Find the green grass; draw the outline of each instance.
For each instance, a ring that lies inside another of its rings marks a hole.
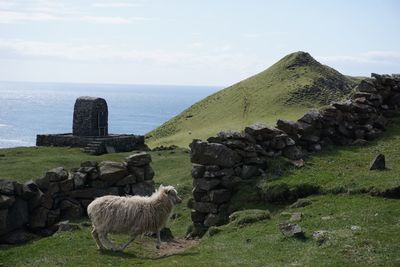
[[[244,181],[240,186],[240,190],[232,199],[231,210],[245,210],[240,213],[240,219],[247,223],[232,223],[212,229],[213,235],[206,234],[198,245],[180,254],[162,258],[157,255],[153,239],[147,238],[139,239],[123,253],[101,252],[97,251],[90,234],[90,227],[82,226],[80,230],[58,234],[48,238],[42,238],[21,246],[0,246],[0,266],[198,266],[396,266],[400,266],[400,200],[375,197],[363,193],[361,189],[373,187],[377,190],[384,190],[399,185],[400,170],[398,166],[400,161],[400,120],[397,119],[387,132],[380,138],[365,147],[334,147],[324,152],[310,155],[304,168],[294,169],[284,162],[279,160],[271,162],[270,169],[282,168],[284,175],[279,177],[271,170],[266,178],[256,178]],[[93,159],[100,160],[107,159],[121,161],[128,153],[113,154],[96,157],[84,154],[77,149],[51,148],[17,148],[0,150],[0,176],[22,181],[41,176],[47,169],[58,166],[75,167],[82,160]],[[190,163],[187,151],[183,149],[173,151],[151,152],[153,160],[152,165],[156,172],[155,182],[176,185],[186,204],[191,195]],[[308,196],[312,204],[302,208],[289,208],[290,203],[277,205],[260,201],[256,188],[267,184],[271,185],[284,183],[291,187],[306,183],[320,186],[328,194]],[[278,224],[287,220],[291,212],[303,212],[303,219],[298,223],[305,230],[305,239],[285,238],[278,229]],[[178,215],[176,219],[170,219],[169,226],[176,238],[183,238],[190,223],[190,212],[185,204],[180,204],[174,212]],[[378,153],[386,154],[388,170],[384,171],[368,171],[369,161]],[[328,240],[321,245],[311,238],[313,232],[318,230],[327,230]],[[336,188],[341,188],[353,194],[329,194],[331,192],[344,192]],[[254,210],[270,210],[271,220],[267,217],[268,212]],[[120,242],[128,237],[116,236]],[[360,230],[352,230],[351,226],[357,226]]]
[[[302,52],[296,52],[285,57],[266,70],[216,93],[200,101],[148,134],[146,142],[152,147],[160,145],[169,145],[173,144],[185,147],[195,138],[205,139],[222,130],[241,130],[245,127],[256,122],[262,122],[273,125],[278,118],[293,120],[297,119],[311,107],[318,107],[343,97],[350,93],[351,89],[356,83],[356,79],[345,76],[334,70],[315,61],[309,54]]]

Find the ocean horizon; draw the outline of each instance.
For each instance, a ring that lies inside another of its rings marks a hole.
[[[0,81],[0,148],[6,148],[22,146],[34,146],[36,142],[36,134],[72,133],[72,126],[73,108],[77,97],[84,96],[102,97],[107,101],[109,113],[109,133],[116,134],[145,134],[161,125],[198,101],[222,88],[217,86],[164,85],[122,84],[38,82],[26,82]]]

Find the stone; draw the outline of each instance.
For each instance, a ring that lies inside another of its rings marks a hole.
[[[194,140],[190,145],[190,150],[191,148],[190,154],[191,162],[203,165],[218,165],[224,167],[233,167],[236,163],[240,162],[241,158],[235,151],[221,144],[204,142],[198,140]]]
[[[93,188],[81,189],[68,192],[64,193],[62,196],[71,198],[84,199],[92,199],[106,195],[119,195],[119,191],[118,187],[109,187],[104,189],[98,188]]]
[[[49,181],[50,182],[58,182],[64,180],[68,178],[68,172],[62,167],[58,167],[53,169],[52,169],[46,172],[45,176]]]
[[[304,167],[305,163],[303,159],[300,159],[296,160],[291,160],[290,162],[294,167],[299,168]]]
[[[374,121],[373,126],[374,126],[379,129],[384,130],[388,124],[389,120],[383,116],[381,115]]]
[[[15,202],[15,198],[14,196],[0,195],[0,209],[4,209],[9,207]]]
[[[24,200],[20,198],[16,198],[14,203],[9,207],[7,215],[2,214],[5,216],[6,225],[6,228],[2,230],[0,228],[0,235],[4,234],[13,230],[21,227],[27,223],[29,218],[28,207],[27,202]],[[0,221],[4,221],[4,217],[3,219],[0,219]],[[4,224],[4,222],[1,223]]]
[[[197,178],[202,178],[204,174],[205,170],[205,166],[204,165],[194,164],[193,164],[191,172],[192,177],[196,179]]]
[[[300,139],[307,142],[313,143],[317,143],[320,139],[320,137],[316,135],[310,134],[304,134],[306,135],[302,135]]]
[[[301,227],[297,224],[285,223],[281,223],[280,225],[279,223],[279,228],[283,235],[287,237],[293,237],[300,238],[304,237],[304,233]]]
[[[98,162],[96,161],[85,161],[81,163],[80,166],[83,167],[90,167],[97,168],[98,166]]]
[[[296,122],[291,121],[287,121],[279,119],[277,122],[277,128],[283,131],[289,135],[290,136],[294,136],[298,134],[298,128],[299,128]]]
[[[205,218],[207,215],[207,213],[203,213],[195,210],[192,210],[191,213],[191,220],[195,223],[203,223],[205,219]]]
[[[208,191],[216,187],[220,184],[220,179],[206,179],[203,178],[199,179],[194,179],[193,182],[193,187],[195,187],[199,189],[200,190]]]
[[[371,79],[365,79],[361,81],[355,89],[355,91],[370,93],[375,93],[377,92],[376,88],[373,83]]]
[[[59,221],[60,217],[60,209],[57,209],[53,210],[49,210],[48,214],[47,215],[47,220],[46,224],[47,226],[51,226],[55,224]]]
[[[79,225],[75,224],[72,224],[67,220],[59,222],[56,225],[58,229],[57,232],[62,232],[79,230],[80,229]]]
[[[289,137],[285,134],[281,134],[272,138],[271,143],[271,147],[278,150],[282,150],[286,145],[286,141],[288,138]]]
[[[316,123],[316,121],[320,119],[321,115],[318,110],[313,110],[315,109],[308,111],[304,116],[299,119],[300,122],[304,122],[311,125]]]
[[[271,128],[264,124],[260,123],[255,123],[257,124],[254,124],[245,128],[244,132],[250,135],[255,136],[268,136],[275,135],[281,133],[281,131],[277,129]]]
[[[129,175],[120,180],[115,184],[118,186],[123,186],[132,184],[136,183],[136,178],[133,174]]]
[[[0,234],[4,232],[7,232],[7,225],[8,213],[8,209],[0,209]]]
[[[35,191],[35,196],[29,199],[28,203],[28,207],[30,212],[34,209],[40,206],[42,202],[43,196],[44,198],[44,193],[39,189],[37,189],[36,193]]]
[[[128,156],[126,159],[127,165],[129,166],[133,166],[138,167],[150,164],[151,160],[152,162],[151,155],[146,152],[141,152]]]
[[[357,139],[350,144],[353,146],[366,146],[368,143],[368,141],[364,139]]]
[[[351,111],[351,106],[352,102],[349,100],[342,102],[336,102],[332,103],[332,107],[333,106],[339,110],[344,112],[348,112]]]
[[[313,231],[312,236],[313,240],[316,241],[318,245],[321,245],[325,243],[329,238],[329,232],[324,230]]]
[[[78,189],[83,188],[87,180],[88,175],[87,173],[79,172],[74,172],[72,175],[73,187],[74,189]]]
[[[215,178],[225,176],[230,176],[234,175],[234,170],[231,168],[226,168],[222,169],[222,170],[218,168],[218,170],[213,171],[209,170],[211,171],[206,170],[203,176],[205,178]]]
[[[225,189],[219,189],[217,190],[213,190],[209,192],[210,201],[218,204],[224,203],[229,201],[231,197],[231,194],[229,190]]]
[[[217,226],[221,224],[223,222],[223,218],[221,218],[221,214],[212,214],[212,213],[207,215],[204,221],[204,226],[209,227],[213,226]]]
[[[146,196],[150,196],[155,191],[154,182],[153,180],[147,180],[149,181],[138,182],[140,183],[132,184],[131,187],[132,195]]]
[[[15,182],[7,180],[0,180],[0,194],[9,195],[14,195]]]
[[[145,169],[142,167],[128,166],[128,170],[130,174],[134,175],[137,182],[141,182],[145,180]]]
[[[206,213],[217,213],[218,211],[218,205],[213,203],[205,202],[194,202],[193,205],[193,209],[199,212]]]
[[[283,156],[292,160],[298,160],[303,158],[303,153],[300,147],[296,146],[289,146],[284,149],[282,153],[283,153]]]
[[[36,184],[34,188],[35,189],[31,189],[27,184],[22,184],[21,187],[22,193],[21,191],[21,196],[24,200],[28,200],[32,198],[36,195],[38,188]]]
[[[223,177],[220,182],[221,182],[221,185],[226,188],[232,190],[236,189],[240,184],[242,180],[240,177],[236,176],[233,176],[229,177]]]
[[[144,180],[152,180],[154,177],[155,173],[153,169],[150,165],[146,165],[144,168]]]
[[[37,237],[35,235],[24,229],[18,229],[16,230],[11,232],[4,235],[0,237],[0,243],[5,243],[15,245],[19,244],[23,244]]]
[[[243,165],[240,176],[243,179],[247,179],[258,176],[260,173],[259,168],[257,166],[251,165]]]
[[[54,200],[52,196],[46,192],[46,193],[42,195],[44,196],[42,196],[40,205],[48,209],[52,209],[53,208]]]
[[[105,181],[99,180],[95,180],[91,182],[91,187],[101,189],[107,188],[108,186],[107,182]]]
[[[43,191],[47,191],[47,190],[49,186],[50,182],[48,178],[49,177],[44,176],[44,177],[39,178],[35,180],[35,185],[36,183],[38,187]]]
[[[60,190],[59,183],[55,182],[50,182],[49,187],[47,193],[51,195],[55,195],[56,193],[60,192]]]
[[[290,208],[298,208],[307,206],[312,204],[312,201],[308,199],[298,199],[296,202],[291,205],[290,204]]]
[[[370,164],[369,170],[384,170],[385,168],[385,156],[382,154],[378,154]]]
[[[125,165],[121,163],[110,161],[102,161],[99,166],[100,176],[99,178],[104,181],[106,181],[109,186],[114,184],[120,180],[128,175],[128,173],[127,169]]]
[[[289,221],[292,222],[301,221],[302,217],[303,214],[300,212],[295,212],[293,213],[292,213],[290,218]]]
[[[83,216],[84,212],[82,207],[79,202],[79,201],[72,199],[65,199],[60,202],[60,215],[62,219],[77,219]]]

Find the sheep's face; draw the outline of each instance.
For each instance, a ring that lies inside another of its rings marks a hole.
[[[173,186],[168,186],[164,187],[160,186],[160,189],[163,189],[172,203],[175,205],[176,204],[178,204],[182,202],[182,200],[178,195],[177,191],[176,190]]]

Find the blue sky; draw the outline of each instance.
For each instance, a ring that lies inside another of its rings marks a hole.
[[[344,74],[355,75],[368,75],[372,72],[383,73],[400,73],[400,1],[309,1],[223,0],[61,0],[0,0],[0,80],[71,82],[210,85],[229,85],[263,70],[287,54],[300,50],[308,52],[322,63],[332,66]]]

